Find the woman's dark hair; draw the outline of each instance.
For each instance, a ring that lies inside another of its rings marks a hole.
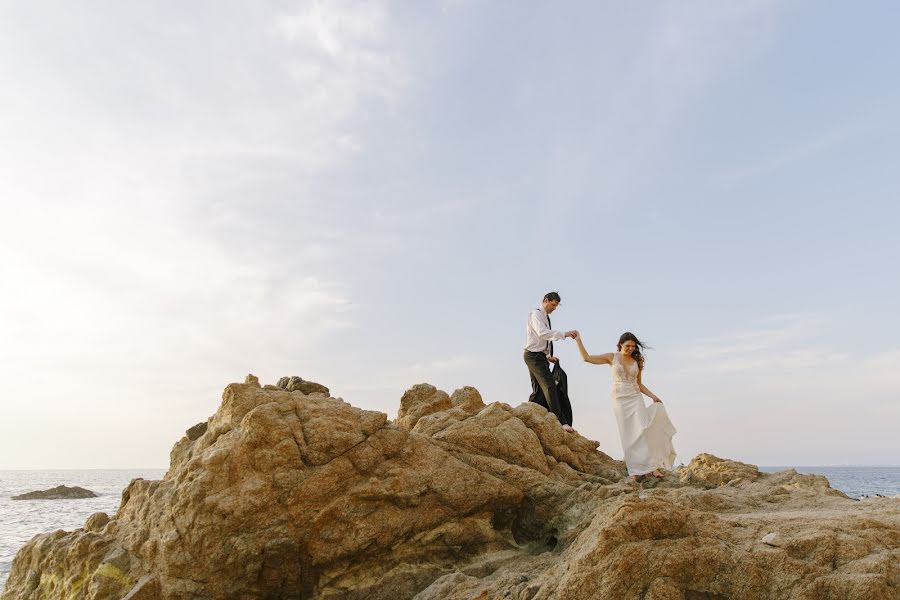
[[[628,341],[631,341],[635,343],[636,347],[631,356],[637,361],[639,369],[642,370],[644,365],[644,358],[643,351],[650,348],[650,347],[641,342],[632,332],[625,332],[620,337],[616,348],[621,351],[623,344]]]
[[[561,299],[558,293],[558,292],[553,291],[555,292],[549,292],[545,295],[543,300],[546,301],[551,301],[561,302]]]

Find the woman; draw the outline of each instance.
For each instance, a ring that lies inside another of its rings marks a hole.
[[[621,335],[617,346],[618,352],[591,356],[587,351],[579,332],[574,333],[583,360],[593,364],[611,364],[613,379],[612,395],[614,412],[616,417],[628,473],[638,479],[648,474],[658,477],[664,476],[666,470],[671,470],[676,455],[672,443],[672,437],[676,431],[670,420],[660,399],[643,384],[641,379],[644,366],[643,345],[633,333],[627,331]],[[649,407],[645,406],[642,393],[654,401]]]

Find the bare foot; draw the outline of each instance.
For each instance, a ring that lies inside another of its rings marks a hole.
[[[652,472],[652,476],[659,478],[665,477],[666,473],[662,469],[657,469]]]
[[[563,425],[563,429],[568,432],[569,432],[573,433],[577,431],[572,427],[569,425]]]

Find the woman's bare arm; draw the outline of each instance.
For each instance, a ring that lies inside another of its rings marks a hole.
[[[590,355],[587,351],[580,335],[576,330],[575,334],[575,338],[578,345],[579,351],[584,361],[593,364],[611,364],[612,360],[612,353],[603,354],[601,355]]]
[[[651,398],[655,402],[661,402],[661,400],[642,383],[642,368],[638,372],[636,380],[640,390],[643,394]]]

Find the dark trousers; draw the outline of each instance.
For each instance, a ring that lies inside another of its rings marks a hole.
[[[525,350],[524,361],[529,371],[533,391],[529,398],[529,402],[534,402],[543,406],[553,413],[563,423],[563,418],[557,388],[552,376],[546,354],[542,352],[533,352]]]

